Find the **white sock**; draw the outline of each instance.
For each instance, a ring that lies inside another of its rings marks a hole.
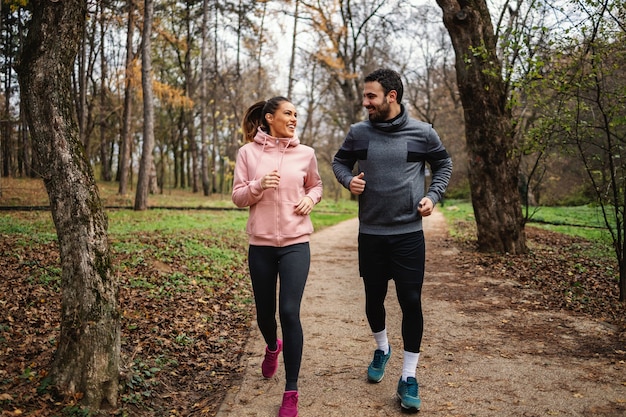
[[[416,371],[419,361],[420,353],[404,351],[403,362],[402,376],[402,380],[406,382],[408,377],[416,377]]]
[[[373,333],[374,338],[377,344],[377,349],[382,350],[386,356],[389,352],[389,346],[387,334],[386,329],[376,333]]]

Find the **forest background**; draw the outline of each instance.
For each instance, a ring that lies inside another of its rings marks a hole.
[[[349,126],[365,117],[360,104],[361,80],[366,73],[378,67],[391,67],[402,74],[405,84],[404,103],[413,116],[433,124],[456,164],[447,198],[469,197],[468,166],[465,148],[464,118],[454,69],[454,51],[441,19],[441,12],[432,2],[412,1],[348,2],[262,1],[218,2],[192,0],[154,2],[152,53],[154,100],[154,158],[151,170],[152,192],[161,193],[177,187],[195,192],[229,194],[237,148],[241,145],[240,124],[242,113],[251,103],[277,95],[290,96],[299,110],[298,134],[302,142],[316,148],[327,194],[334,199],[346,194],[333,179],[330,163]],[[620,95],[624,87],[620,36],[624,36],[623,9],[606,10],[607,3],[519,1],[491,4],[507,83],[511,84],[512,107],[523,138],[522,185],[532,203],[546,205],[577,205],[595,201],[596,195],[576,148],[581,144],[564,134],[575,125],[574,109],[563,97],[574,93],[560,90],[563,77],[587,62],[581,60],[594,36],[606,44],[604,54],[613,58],[602,67],[611,108],[623,109]],[[88,159],[100,180],[120,182],[120,194],[127,194],[135,182],[142,151],[143,124],[141,74],[141,48],[144,12],[142,2],[88,1],[88,23],[72,81],[73,97],[80,135]],[[2,177],[37,177],[39,171],[28,131],[15,68],[23,43],[30,14],[21,1],[3,0],[1,15],[2,80],[0,172]],[[590,87],[572,99],[586,100],[593,91]],[[581,114],[586,125],[596,122]],[[127,163],[130,169],[120,178]]]
[[[413,115],[434,125],[455,162],[455,172],[446,198],[471,197],[479,229],[478,242],[481,247],[481,218],[495,219],[521,199],[526,217],[520,221],[509,211],[500,224],[524,225],[539,204],[593,204],[598,208],[614,247],[621,277],[624,273],[624,99],[624,4],[606,1],[530,2],[520,1],[489,4],[493,28],[480,2],[460,2],[461,8],[449,13],[455,2],[438,0],[441,10],[428,3],[396,2],[214,2],[208,1],[166,2],[147,0],[143,2],[86,2],[86,24],[72,73],[69,97],[81,148],[70,155],[83,157],[100,181],[117,184],[119,197],[133,204],[130,192],[136,184],[135,209],[147,209],[145,184],[153,195],[167,195],[170,190],[186,190],[206,196],[229,194],[234,160],[240,141],[239,125],[242,112],[252,102],[275,95],[287,95],[299,106],[299,138],[316,149],[329,200],[348,198],[333,179],[329,164],[350,124],[363,119],[360,97],[362,75],[383,65],[397,69],[405,79],[405,105]],[[28,43],[30,18],[45,9],[41,1],[2,1],[3,112],[0,153],[1,162],[0,193],[7,178],[44,176],[59,158],[50,158],[59,147],[51,146],[38,160],[34,126],[44,121],[32,117],[35,88],[20,88],[17,81],[30,82],[31,58],[47,52]],[[71,177],[57,189],[62,197],[50,193],[62,251],[72,242],[70,210],[60,215],[58,203],[73,201]],[[451,18],[458,30],[471,14],[492,37],[472,42],[459,54],[463,36],[451,29]],[[97,233],[104,224],[97,205],[86,203],[93,212]],[[60,79],[55,66],[43,67],[37,75],[50,71],[50,86]],[[515,233],[514,253],[525,252],[524,235]],[[481,132],[477,117],[495,110],[504,112],[494,118],[484,117]],[[484,160],[497,165],[492,184]],[[116,285],[105,286],[110,302]],[[499,200],[495,208],[486,206],[492,196]],[[72,10],[77,1],[55,6]],[[478,68],[469,79],[462,72]],[[55,7],[45,3],[46,13]],[[82,185],[91,186],[88,175]]]

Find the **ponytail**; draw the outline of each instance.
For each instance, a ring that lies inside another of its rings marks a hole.
[[[248,108],[244,115],[242,125],[243,138],[245,142],[252,142],[257,131],[259,126],[261,126],[264,124],[263,109],[266,103],[265,101],[261,101],[254,104]]]

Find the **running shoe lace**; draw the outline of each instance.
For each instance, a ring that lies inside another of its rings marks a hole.
[[[375,368],[381,368],[383,363],[384,357],[385,356],[383,351],[381,350],[376,350],[374,354],[374,357],[372,362],[372,366]]]
[[[407,383],[407,394],[412,397],[418,397],[418,386],[417,382],[415,378],[408,378]]]
[[[292,408],[297,407],[298,401],[298,397],[295,395],[289,395],[291,396],[286,396],[284,400],[283,406],[288,408]]]

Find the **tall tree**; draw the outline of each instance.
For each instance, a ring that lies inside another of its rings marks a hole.
[[[477,227],[477,233],[479,250],[518,254],[527,252],[520,195],[518,189],[520,155],[513,125],[508,88],[502,74],[502,66],[497,54],[497,42],[486,0],[436,0],[443,13],[443,22],[450,35],[455,52],[457,81],[464,111],[471,195]]]
[[[72,97],[71,75],[85,29],[87,0],[66,0],[59,2],[31,0],[32,16],[28,33],[18,67],[21,94],[35,150],[41,164],[41,173],[49,197],[52,215],[57,232],[62,270],[61,281],[62,298],[60,335],[50,374],[53,384],[60,393],[82,399],[83,404],[93,409],[117,406],[120,342],[120,313],[117,300],[119,283],[111,268],[111,259],[107,237],[107,220],[91,168],[81,142]]]
[[[194,29],[194,6],[193,1],[188,0],[185,4],[183,24],[184,26],[184,49],[183,58],[181,61],[184,78],[183,85],[183,90],[188,102],[192,102],[196,95],[196,87],[195,75],[192,64],[192,56],[196,51],[196,47]],[[198,144],[196,140],[196,132],[193,107],[188,107],[182,106],[181,111],[182,121],[186,135],[189,162],[190,166],[188,170],[190,179],[189,177],[188,183],[190,183],[194,193],[199,191],[200,173],[198,163],[200,162]]]
[[[111,145],[108,139],[107,118],[107,106],[108,90],[107,86],[108,66],[105,53],[106,49],[106,42],[105,35],[107,30],[107,26],[105,8],[105,2],[100,2],[97,6],[97,13],[99,13],[99,27],[100,41],[99,45],[100,65],[100,83],[99,94],[100,98],[99,115],[100,151],[101,179],[105,181],[111,181],[112,177],[111,171],[110,156],[109,154]]]
[[[96,17],[98,12],[95,7],[89,14],[94,17],[87,20],[86,28],[76,64],[74,74],[74,84],[75,106],[78,117],[79,129],[81,140],[85,148],[88,160],[93,161],[97,161],[99,156],[99,140],[93,140],[98,137],[95,135],[97,123],[96,111],[99,99],[97,92],[99,88],[98,83],[101,78],[107,74],[97,74],[98,57],[100,48],[98,45],[99,19]]]
[[[209,0],[203,0],[202,7],[201,49],[201,54],[200,89],[200,135],[201,147],[200,151],[201,167],[201,175],[203,195],[208,196],[212,193],[209,173],[212,168],[212,164],[209,158],[208,142],[209,140],[207,131],[208,125],[208,112],[207,108],[208,92],[209,51],[210,41],[209,35],[210,13]]]
[[[294,71],[296,56],[297,34],[298,32],[297,25],[299,17],[299,8],[300,0],[295,0],[295,10],[293,20],[293,28],[292,37],[291,54],[289,67],[288,84],[287,93],[287,97],[291,98],[293,93],[294,75]]]
[[[154,8],[152,0],[145,0],[144,5],[144,16],[142,42],[141,50],[142,56],[142,76],[143,108],[144,120],[142,153],[139,170],[135,201],[135,210],[144,210],[148,208],[148,194],[150,190],[150,178],[153,167],[154,132],[154,109],[153,98],[152,75],[151,38]]]
[[[133,47],[134,23],[135,5],[133,0],[127,0],[128,13],[128,17],[126,39],[126,50],[124,86],[124,100],[120,150],[118,167],[119,179],[118,195],[126,195],[127,191],[130,174],[130,167],[132,144],[131,132],[132,116],[132,109],[134,86],[132,81],[133,67],[135,60],[135,55]]]
[[[19,142],[15,134],[17,124],[13,109],[15,87],[16,82],[13,65],[17,53],[20,46],[18,39],[20,28],[20,20],[16,13],[11,13],[11,8],[5,8],[0,15],[0,20],[2,24],[0,27],[0,53],[2,57],[2,64],[0,68],[2,72],[2,84],[1,93],[3,97],[3,102],[0,108],[0,161],[2,165],[0,171],[0,176],[11,176],[17,173],[17,166],[20,156],[17,151],[16,146]]]

